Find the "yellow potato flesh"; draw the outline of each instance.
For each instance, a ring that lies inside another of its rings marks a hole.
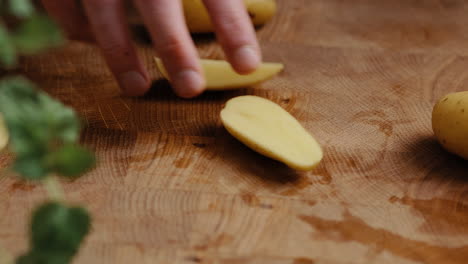
[[[435,136],[443,147],[447,150],[463,158],[468,160],[468,92],[464,92],[452,93],[442,98],[434,107],[432,115],[432,125]]]
[[[1,151],[7,146],[9,138],[8,134],[3,118],[0,113],[0,151]]]
[[[228,101],[225,107],[221,112],[221,119],[224,126],[228,132],[240,141],[257,152],[271,158],[284,163],[294,169],[307,171],[313,169],[321,161],[323,154],[321,147],[309,132],[292,116],[286,111],[278,105],[264,98],[253,96],[239,96]]]
[[[205,60],[200,60],[206,80],[206,90],[226,90],[247,87],[268,80],[276,75],[284,68],[283,64],[277,63],[262,63],[256,71],[247,75],[243,75],[236,73],[227,61],[215,60]],[[156,63],[159,70],[166,79],[170,79],[162,62],[159,58],[156,58]]]

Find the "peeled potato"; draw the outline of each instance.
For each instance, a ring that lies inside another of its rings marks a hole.
[[[284,67],[284,65],[279,63],[264,63],[253,73],[246,75],[242,75],[235,72],[227,61],[215,60],[211,60],[203,59],[201,62],[206,80],[206,90],[226,90],[247,87],[268,80],[280,72]],[[156,58],[156,63],[159,70],[165,78],[169,79],[167,72],[162,62],[159,58]]]
[[[204,33],[215,32],[209,15],[201,0],[183,0],[183,6],[186,22],[191,33]],[[244,0],[248,12],[254,25],[259,26],[264,24],[273,17],[277,8],[275,0]],[[129,17],[130,23],[141,24],[142,22],[140,17],[134,9],[130,9],[131,11]]]
[[[465,92],[451,93],[442,98],[434,107],[432,115],[432,126],[436,137],[442,146],[447,150],[463,158],[468,160],[468,91]]]
[[[307,171],[313,169],[321,161],[323,154],[321,147],[313,137],[298,121],[280,106],[264,98],[253,96],[239,96],[228,101],[225,107],[221,112],[221,119],[224,126],[228,132],[240,141],[257,152],[271,158],[284,163],[294,169]]]
[[[1,151],[7,146],[9,138],[8,132],[5,125],[2,115],[0,113],[0,151]]]

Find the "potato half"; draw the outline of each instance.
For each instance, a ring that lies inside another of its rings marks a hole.
[[[291,115],[280,106],[266,99],[255,96],[239,96],[228,101],[225,107],[221,112],[221,119],[224,126],[230,134],[249,147],[261,154],[284,163],[294,169],[306,171],[314,168],[321,161],[323,154],[321,147],[311,134]]]
[[[283,70],[284,65],[280,63],[262,63],[256,71],[250,74],[244,75],[236,73],[227,61],[219,60],[202,59],[201,63],[206,80],[206,90],[225,90],[248,87],[267,80],[273,77]],[[159,58],[155,58],[158,69],[167,80],[169,76],[162,62]]]
[[[432,115],[432,125],[435,136],[443,147],[447,150],[468,160],[468,91],[465,92],[451,93],[442,98],[434,107]]]

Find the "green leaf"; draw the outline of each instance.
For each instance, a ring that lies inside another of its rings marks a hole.
[[[81,175],[87,171],[95,165],[95,158],[93,154],[89,151],[81,146],[75,145],[64,145],[63,147],[54,153],[52,153],[49,160],[51,164],[51,168],[57,173],[63,176],[71,177],[75,177]]]
[[[75,145],[79,138],[80,126],[79,121],[74,111],[60,102],[52,98],[45,93],[36,89],[32,83],[22,77],[11,77],[0,81],[0,111],[3,115],[10,135],[11,148],[18,158],[14,165],[14,169],[26,179],[33,180],[42,179],[47,174],[55,171],[63,176],[76,177],[93,167],[95,163],[94,156],[88,151],[81,147]]]
[[[28,155],[32,153],[40,154],[46,151],[50,134],[44,129],[45,125],[45,121],[41,117],[41,113],[37,108],[37,92],[33,84],[24,78],[18,77],[11,77],[5,79],[0,82],[0,111],[3,115],[6,124],[10,134],[12,150],[19,156]]]
[[[57,46],[63,43],[64,40],[61,32],[55,23],[48,17],[44,15],[36,14],[21,23],[18,28],[14,35],[14,41],[19,52],[27,55],[36,53],[45,49],[51,47]]]
[[[90,229],[90,218],[88,213],[85,209],[78,207],[69,207],[57,202],[49,202],[38,208],[33,215],[31,227],[31,252],[47,252],[50,257],[65,256],[71,257],[75,255],[79,248],[84,238],[88,233]]]
[[[30,251],[16,259],[16,264],[68,264],[77,252],[84,238],[88,233],[90,229],[90,218],[88,213],[85,209],[78,207],[69,207],[57,202],[49,202],[39,207],[34,213],[31,224],[30,245]]]
[[[43,106],[44,115],[48,117],[48,124],[53,128],[53,132],[56,133],[56,137],[61,140],[65,143],[73,143],[77,141],[79,137],[80,128],[80,124],[78,119],[74,111],[70,108],[65,106],[60,102],[51,98],[45,94],[41,93],[38,98],[39,100],[39,104]]]
[[[16,50],[14,46],[14,43],[10,36],[8,31],[4,25],[0,23],[0,66],[7,67],[5,68],[10,68],[16,65],[17,61]]]
[[[51,135],[47,126],[47,121],[42,113],[40,104],[38,106],[38,92],[33,84],[27,80],[21,77],[12,77],[4,79],[0,83],[0,111],[3,115],[6,124],[10,134],[12,150],[19,156],[35,154],[38,155],[42,154],[47,150]]]
[[[33,5],[30,0],[9,0],[9,13],[15,16],[20,18],[24,18],[30,16],[34,13],[35,10]]]
[[[52,98],[45,93],[36,89],[34,85],[26,79],[19,77],[10,77],[0,82],[0,112],[4,113],[5,121],[12,137],[13,149],[17,154],[21,154],[29,149],[44,151],[44,146],[49,146],[52,142],[75,143],[79,137],[80,127],[79,120],[74,111],[70,108],[65,106],[60,102]]]
[[[27,180],[40,180],[44,178],[48,175],[49,171],[46,167],[45,164],[39,155],[31,155],[27,157],[20,156],[22,157],[17,157],[14,163],[13,167],[14,171],[15,171],[21,175],[21,177]]]

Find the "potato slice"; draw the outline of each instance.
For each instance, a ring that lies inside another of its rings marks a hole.
[[[321,161],[323,154],[321,147],[317,142],[298,121],[280,106],[266,99],[255,96],[239,96],[228,101],[225,107],[221,112],[221,119],[224,126],[229,133],[249,147],[261,154],[284,163],[294,169],[307,171],[313,169]]]
[[[226,90],[247,87],[268,80],[280,72],[285,67],[280,63],[264,63],[253,73],[246,75],[242,75],[235,72],[227,61],[203,59],[201,62],[206,80],[206,90]],[[158,69],[166,79],[169,79],[167,72],[162,62],[159,58],[155,58]]]
[[[0,113],[0,152],[7,146],[9,139],[8,131],[7,130],[2,116]]]

